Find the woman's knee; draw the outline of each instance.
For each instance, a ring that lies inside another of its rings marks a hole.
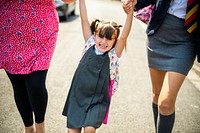
[[[175,112],[175,105],[171,100],[167,99],[159,101],[158,102],[158,111],[163,115],[169,115]]]

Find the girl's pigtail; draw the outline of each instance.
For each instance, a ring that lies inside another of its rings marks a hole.
[[[94,19],[91,24],[90,28],[91,28],[92,33],[93,35],[96,30],[100,21],[99,19]]]

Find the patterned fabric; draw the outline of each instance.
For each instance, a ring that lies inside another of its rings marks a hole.
[[[59,23],[57,13],[55,7],[54,0],[1,0],[0,3],[0,68],[6,70],[12,74],[27,74],[39,70],[44,70],[49,68],[50,63],[55,47],[57,37],[58,29],[58,25]]]
[[[188,32],[191,33],[197,28],[197,18],[198,20],[197,14],[199,6],[198,0],[188,0],[187,7],[186,16],[184,25]]]
[[[119,78],[119,73],[118,69],[119,67],[119,63],[118,59],[119,59],[116,54],[114,48],[110,50],[108,54],[110,59],[110,78],[112,83],[114,81],[112,88],[112,95],[116,92],[118,88]],[[86,51],[92,46],[96,44],[95,40],[94,39],[94,35],[93,35],[86,41],[85,46],[83,52],[84,55]]]
[[[152,11],[154,7],[154,5],[150,5],[134,12],[134,17],[138,19],[144,23],[147,24],[148,23],[151,16]]]

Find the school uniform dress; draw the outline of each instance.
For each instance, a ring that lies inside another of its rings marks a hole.
[[[174,3],[170,3],[171,0],[139,0],[137,1],[136,10],[142,9],[141,8],[150,4],[155,4],[155,7],[152,13],[152,15],[147,27],[146,34],[147,32],[147,47],[148,63],[150,68],[155,68],[153,69],[168,71],[172,71],[180,73],[186,76],[193,65],[196,55],[196,48],[198,44],[195,41],[196,39],[194,35],[187,32],[184,26],[184,17],[181,16],[181,13],[177,14],[172,13]],[[187,4],[187,1],[180,1],[173,0],[173,2],[179,2],[180,5],[184,6],[183,4]],[[168,8],[171,7],[170,9]],[[186,5],[185,6],[186,9]]]
[[[57,37],[59,21],[55,6],[54,0],[0,0],[0,69],[4,69],[12,74],[28,74],[34,71],[41,70],[45,70],[49,68],[51,59],[55,48]]]
[[[84,54],[78,66],[74,75],[68,95],[64,108],[63,113],[64,116],[67,116],[67,127],[70,128],[79,128],[87,126],[91,126],[95,128],[99,128],[103,122],[107,114],[109,108],[110,102],[110,88],[111,79],[110,72],[110,59],[109,54],[108,52],[100,54],[96,54],[95,42],[93,36],[91,36],[89,40],[86,43]]]

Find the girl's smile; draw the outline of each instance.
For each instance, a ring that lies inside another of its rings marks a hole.
[[[113,46],[115,41],[115,39],[113,39],[111,40],[104,37],[103,38],[98,36],[98,34],[95,34],[94,39],[95,37],[96,45],[97,49],[102,52],[106,52],[110,50]]]

